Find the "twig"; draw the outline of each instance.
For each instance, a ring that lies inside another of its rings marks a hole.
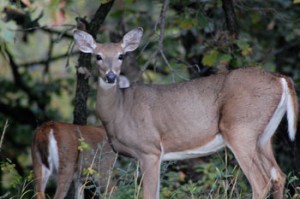
[[[181,78],[185,80],[189,80],[188,79],[177,73],[172,67],[169,63],[163,51],[161,49],[160,53],[164,61],[167,65],[169,69],[170,69],[173,74],[173,82],[175,82],[175,75],[176,75]]]
[[[106,185],[105,193],[104,194],[103,198],[107,198],[108,190],[109,192],[109,187],[112,177],[112,173],[113,173],[112,171],[116,164],[118,157],[118,153],[117,153],[114,160],[113,164],[109,172],[108,181]],[[110,190],[110,193],[108,198],[111,198],[112,192],[113,194],[113,190],[114,189]]]
[[[173,77],[173,81],[175,81],[175,75],[182,79],[186,80],[188,79],[184,77],[178,73],[176,71],[171,65],[168,60],[164,52],[164,47],[163,43],[165,34],[166,18],[166,14],[168,9],[169,4],[169,0],[164,0],[164,1],[160,14],[159,19],[156,23],[154,28],[154,32],[157,32],[158,26],[160,31],[158,35],[158,46],[156,50],[151,54],[148,60],[143,66],[141,70],[141,72],[139,76],[140,78],[141,73],[143,73],[148,67],[155,57],[159,54],[169,69],[172,73]]]
[[[67,53],[67,55],[65,67],[68,67],[69,66],[70,58],[71,55],[75,44],[73,40],[69,45]]]
[[[35,65],[44,65],[48,62],[47,61],[51,62],[56,61],[60,59],[64,59],[63,58],[77,55],[81,52],[78,51],[72,52],[71,53],[69,49],[68,52],[60,55],[54,56],[50,59],[41,60],[30,62],[19,64],[20,67],[29,67]]]
[[[164,0],[164,3],[161,11],[160,18],[160,27],[159,42],[159,47],[161,52],[163,48],[163,41],[165,30],[165,25],[166,21],[165,21],[167,9],[168,9],[169,1],[170,0]]]
[[[54,40],[52,36],[52,34],[50,34],[49,37],[49,44],[48,51],[47,55],[48,54],[45,64],[44,73],[44,78],[45,76],[49,71],[50,61],[50,60],[52,56],[54,44]]]
[[[4,51],[8,59],[8,62],[11,68],[15,84],[18,87],[25,92],[28,96],[30,100],[35,101],[37,102],[38,106],[43,111],[46,105],[44,101],[42,100],[40,96],[33,92],[33,91],[26,83],[23,78],[18,69],[19,69],[19,65],[15,62],[14,58],[10,51],[8,50],[7,46],[4,46]]]
[[[2,133],[0,141],[0,151],[1,153],[2,143],[3,145],[4,136],[6,132],[6,130],[8,126],[8,120],[6,120]]]
[[[24,32],[36,30],[41,30],[48,33],[52,34],[56,34],[60,35],[57,37],[61,39],[62,37],[66,38],[71,39],[73,40],[73,36],[70,34],[65,33],[70,30],[75,28],[77,26],[70,24],[71,25],[66,24],[62,26],[68,27],[70,27],[64,31],[60,31],[52,29],[50,29],[56,26],[50,26],[52,27],[46,26],[37,26],[28,28],[14,29],[9,29],[9,30],[17,32]],[[63,25],[59,25],[61,26]]]
[[[141,179],[139,183],[137,182],[139,174],[139,167],[140,169],[139,161],[137,164],[135,178],[135,186],[134,199],[139,198],[139,196],[142,185],[144,178],[144,173],[142,174]]]
[[[300,40],[295,40],[297,41],[293,41],[282,47],[271,51],[272,52],[267,53],[263,56],[260,58],[254,61],[257,62],[263,62],[267,60],[268,58],[277,56],[279,54],[285,51],[289,50],[289,49],[299,45],[300,44]]]
[[[148,60],[144,65],[145,66],[143,66],[141,71],[144,72],[146,70],[150,63],[153,59],[153,58],[157,56],[158,50],[158,48],[156,51],[151,54]]]
[[[188,79],[179,74],[173,69],[165,55],[164,51],[163,50],[163,42],[165,31],[166,17],[167,9],[168,11],[169,0],[165,0],[161,11],[160,18],[160,32],[159,37],[158,50],[163,60],[173,74],[172,76],[173,78],[173,82],[175,82],[175,75],[176,75],[181,78],[185,80],[187,80]]]
[[[140,79],[140,77],[142,74],[147,68],[153,60],[158,54],[159,53],[162,51],[163,47],[164,27],[165,29],[165,18],[167,10],[169,4],[169,0],[165,0],[163,5],[162,8],[159,19],[156,23],[154,29],[154,35],[157,31],[157,27],[159,23],[160,34],[159,32],[158,39],[158,47],[150,56],[148,60],[143,66],[137,79]],[[144,46],[143,50],[145,48]]]

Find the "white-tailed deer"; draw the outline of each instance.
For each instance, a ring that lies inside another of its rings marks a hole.
[[[109,183],[109,172],[116,157],[116,155],[108,143],[106,143],[107,139],[105,131],[102,127],[73,125],[72,124],[57,122],[47,122],[38,127],[34,136],[32,146],[32,156],[34,175],[34,181],[36,196],[37,199],[45,199],[45,190],[48,179],[52,174],[56,174],[57,188],[53,199],[62,199],[66,196],[72,181],[74,179],[77,193],[77,198],[83,198],[83,192],[82,185],[86,182],[87,176],[82,174],[83,168],[92,168],[97,172],[93,178],[104,191],[107,185],[109,189],[113,187],[113,183]],[[81,152],[78,147],[80,146],[79,138],[83,138],[85,143],[89,144],[92,150],[84,149]]]
[[[165,85],[132,85],[128,88],[122,90],[116,86],[124,54],[137,48],[140,42],[143,32],[143,28],[138,28],[126,33],[121,42],[104,44],[96,43],[92,36],[85,32],[77,30],[73,34],[80,51],[94,54],[97,60],[99,75],[99,80],[97,92],[97,113],[104,125],[110,140],[115,150],[122,154],[134,157],[139,161],[143,177],[143,199],[159,198],[160,170],[161,161],[168,160],[175,160],[205,156],[227,147],[231,150],[251,185],[253,199],[264,199],[271,188],[273,188],[273,198],[282,199],[285,181],[285,176],[277,164],[272,151],[271,138],[285,113],[287,114],[289,138],[293,141],[295,137],[298,112],[298,103],[292,80],[282,75],[270,73],[257,68],[244,68],[197,79],[177,84]]]

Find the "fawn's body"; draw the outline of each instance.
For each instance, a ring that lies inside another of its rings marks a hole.
[[[54,198],[57,199],[63,199],[66,195],[73,179],[75,182],[78,199],[79,198],[83,197],[83,190],[81,186],[86,182],[87,176],[82,174],[82,168],[93,168],[97,173],[93,178],[104,191],[107,185],[110,189],[113,183],[109,184],[108,176],[112,165],[116,156],[107,142],[107,137],[105,131],[102,127],[88,126],[82,126],[59,122],[47,122],[38,127],[33,139],[32,150],[32,156],[34,173],[35,179],[34,184],[38,199],[45,199],[45,190],[48,180],[51,175],[56,175],[57,187]],[[79,138],[83,138],[85,143],[89,144],[92,150],[84,149],[81,152],[78,147],[80,146]]]

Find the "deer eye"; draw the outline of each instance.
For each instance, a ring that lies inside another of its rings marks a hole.
[[[102,59],[101,55],[96,55],[96,59],[98,60],[102,60]]]
[[[120,54],[118,58],[119,60],[123,60],[124,58],[124,54]]]

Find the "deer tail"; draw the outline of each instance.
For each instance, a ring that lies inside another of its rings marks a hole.
[[[298,101],[296,93],[293,82],[290,78],[285,78],[288,87],[286,107],[287,111],[288,130],[289,137],[291,141],[294,141],[295,139],[297,129],[298,113]]]
[[[282,89],[282,93],[280,101],[270,120],[259,139],[260,145],[264,145],[267,141],[269,141],[275,132],[281,121],[285,113],[287,114],[288,126],[288,133],[289,137],[292,141],[295,140],[296,131],[297,125],[298,107],[298,103],[296,93],[293,84],[292,80],[286,77],[281,77],[280,80],[281,85]]]

